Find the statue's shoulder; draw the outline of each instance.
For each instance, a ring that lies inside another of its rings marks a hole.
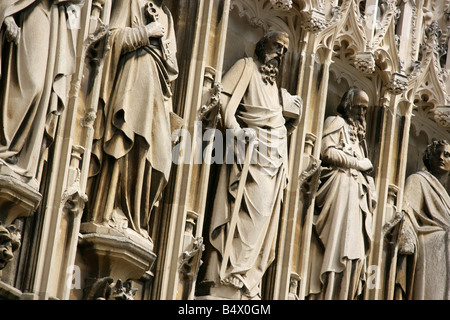
[[[236,87],[241,86],[246,86],[254,69],[252,66],[255,64],[253,58],[242,58],[237,60],[233,65],[225,74],[222,81],[223,91],[224,92],[231,94],[235,91]]]
[[[226,73],[228,75],[238,73],[242,73],[246,67],[248,67],[254,64],[254,62],[253,58],[247,57],[246,58],[242,58],[236,61]]]
[[[341,116],[330,116],[325,119],[324,126],[324,130],[323,134],[324,136],[335,132],[343,128],[346,122],[345,121]]]

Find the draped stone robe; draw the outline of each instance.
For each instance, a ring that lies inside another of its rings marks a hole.
[[[356,161],[367,157],[364,149],[358,141],[352,142],[350,138],[349,126],[341,116],[327,118],[324,125],[321,154],[323,163],[320,186],[316,196],[316,212],[313,223],[314,229],[311,248],[310,266],[311,274],[309,286],[309,293],[314,298],[340,300],[354,299],[361,294],[365,280],[366,260],[372,236],[372,214],[375,204],[374,187],[369,178],[356,169]]]
[[[399,255],[397,275],[397,298],[402,298],[418,300],[450,300],[450,198],[444,186],[427,170],[423,170],[409,176],[406,182],[405,187],[403,210],[405,214],[405,222],[411,225],[414,233],[411,240],[415,245],[415,252],[411,255]]]
[[[32,182],[36,175],[41,149],[52,141],[55,133],[57,116],[63,111],[68,100],[69,77],[75,70],[75,47],[72,36],[73,31],[67,27],[66,13],[64,4],[81,2],[73,0],[1,0],[0,5],[0,23],[2,27],[0,46],[1,54],[1,85],[2,95],[1,99],[0,164],[3,173],[7,169],[25,178],[25,182]],[[21,30],[18,44],[6,41],[4,21],[7,16],[12,16]],[[11,157],[15,157],[18,161],[11,161]]]
[[[172,95],[170,83],[178,77],[178,67],[176,57],[176,42],[172,15],[164,4],[159,7],[155,5],[160,22],[165,28],[166,32],[162,39],[149,38],[144,27],[150,22],[144,14],[144,5],[151,1],[135,0],[131,1],[119,0],[113,9],[111,20],[111,49],[106,58],[105,63],[99,114],[97,118],[92,176],[98,175],[101,166],[100,184],[96,186],[96,193],[93,197],[94,207],[91,213],[91,220],[101,223],[111,221],[114,210],[128,219],[129,227],[144,234],[148,224],[149,215],[167,183],[172,165],[171,149],[172,145],[169,112],[173,109],[169,102]]]
[[[242,203],[237,203],[240,207],[229,263],[225,274],[237,276],[243,283],[249,297],[254,299],[260,292],[260,283],[263,275],[274,259],[277,232],[283,195],[287,182],[287,132],[280,102],[279,90],[276,84],[272,85],[264,83],[257,63],[251,57],[238,61],[226,74],[223,79],[224,92],[240,105],[224,105],[224,119],[226,128],[251,128],[255,130],[259,144],[253,154],[245,187]],[[213,209],[209,235],[211,243],[215,250],[207,263],[206,281],[212,281],[220,287],[219,269],[228,233],[228,227],[234,205],[243,164],[244,152],[237,143],[237,148],[230,150],[238,153],[233,164],[222,165]],[[239,89],[246,89],[242,99],[233,97]],[[237,158],[243,159],[240,163]]]

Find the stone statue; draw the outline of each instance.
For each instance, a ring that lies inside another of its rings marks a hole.
[[[21,243],[21,238],[20,234],[15,225],[5,226],[0,222],[0,279],[1,277],[1,270],[5,268],[9,262],[14,258],[13,253],[20,247]]]
[[[450,170],[450,144],[444,140],[438,140],[428,146],[423,156],[424,169],[409,176],[405,185],[403,208],[404,218],[399,237],[399,249],[396,284],[396,299],[422,300],[450,300],[450,255],[449,251],[450,237],[449,233],[450,227],[450,197],[445,187]]]
[[[372,168],[372,164],[368,157],[368,152],[365,139],[366,129],[366,114],[369,102],[368,94],[359,89],[351,89],[344,94],[337,110],[340,115],[328,117],[325,121],[321,149],[322,168],[321,173],[321,182],[316,197],[316,212],[313,223],[313,236],[311,248],[311,278],[309,286],[310,299],[345,300],[357,299],[362,292],[365,280],[366,264],[371,237],[372,214],[376,203],[373,179],[367,174]]]
[[[75,70],[75,56],[72,30],[67,26],[66,10],[69,5],[77,4],[82,5],[83,0],[2,0],[0,4],[0,22],[2,26],[0,46],[1,54],[0,84],[2,92],[1,100],[0,159],[0,173],[16,176],[37,189],[39,183],[34,181],[42,152],[53,140],[55,133],[58,116],[64,109],[68,99],[69,77]]]
[[[117,0],[113,8],[110,25],[111,29],[110,50],[105,58],[99,109],[96,126],[91,175],[97,177],[90,187],[89,196],[91,203],[88,220],[92,222],[120,228],[124,224],[144,236],[148,237],[147,229],[151,211],[160,198],[162,192],[168,181],[172,162],[171,147],[172,149],[170,118],[172,92],[170,83],[178,77],[178,67],[176,57],[176,41],[172,16],[163,1]]]
[[[286,90],[278,88],[276,81],[282,59],[288,49],[289,41],[287,34],[280,32],[269,32],[256,44],[255,57],[238,60],[223,77],[221,98],[223,123],[226,130],[239,140],[247,136],[250,141],[246,151],[240,150],[241,153],[230,152],[236,157],[244,159],[243,152],[247,155],[245,161],[233,161],[222,165],[211,218],[209,233],[210,251],[207,258],[205,275],[199,286],[208,287],[209,295],[232,299],[260,299],[260,286],[263,275],[274,259],[278,225],[282,200],[287,181],[288,160],[287,147],[287,137],[296,127],[300,118],[302,103],[300,97],[290,95]],[[248,156],[251,151],[254,157]]]

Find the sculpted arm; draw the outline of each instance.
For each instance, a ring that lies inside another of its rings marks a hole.
[[[240,60],[234,64],[224,77],[222,84],[224,89],[220,96],[221,103],[222,105],[221,112],[224,123],[225,129],[232,131],[233,135],[239,138],[249,137],[251,139],[256,137],[256,133],[253,129],[243,128],[242,129],[236,118],[236,114],[240,101],[237,101],[236,97],[241,95],[236,93],[237,91],[244,92],[248,86],[248,82],[244,81],[245,85],[240,81],[245,69],[245,64],[244,60]],[[240,100],[242,97],[239,97]]]
[[[324,164],[329,164],[341,168],[351,168],[355,169],[359,171],[367,171],[372,169],[372,164],[370,160],[366,158],[362,159],[358,159],[352,154],[351,149],[345,147],[345,146],[340,140],[340,131],[329,134],[323,138],[322,143],[322,157]]]
[[[246,137],[252,139],[256,137],[256,132],[252,129],[246,128],[242,128],[237,121],[235,116],[238,106],[239,105],[230,105],[229,103],[230,99],[230,95],[226,93],[221,93],[221,102],[224,107],[222,110],[222,116],[224,120],[224,124],[225,128],[232,131],[233,135],[239,139],[243,139]]]
[[[143,26],[133,28],[129,27],[114,30],[116,34],[115,36],[116,40],[115,41],[121,48],[122,54],[128,53],[136,50],[140,48],[145,46],[150,45],[150,38],[158,38],[163,36],[165,31],[163,26],[158,22],[152,22],[148,24]]]

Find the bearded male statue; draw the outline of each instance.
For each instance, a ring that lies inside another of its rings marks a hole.
[[[242,164],[238,160],[222,165],[212,213],[209,235],[210,249],[207,254],[207,268],[205,276],[201,284],[211,284],[209,295],[222,298],[237,299],[259,299],[261,295],[261,281],[264,274],[274,259],[277,233],[283,196],[287,183],[288,170],[287,137],[296,127],[300,117],[302,101],[298,96],[291,96],[286,90],[278,88],[276,81],[283,57],[288,49],[289,41],[286,33],[273,31],[265,35],[256,45],[255,56],[238,60],[225,75],[222,82],[223,88],[221,99],[222,105],[222,115],[225,129],[240,140],[247,136],[257,142],[257,146],[254,150],[250,142],[246,152],[252,152],[251,162]],[[236,159],[243,155],[237,148],[231,152]],[[297,114],[288,112],[288,110],[296,110]],[[243,187],[243,194],[238,191]]]
[[[351,89],[345,93],[337,110],[340,115],[330,117],[325,120],[321,151],[322,164],[321,181],[316,197],[316,212],[313,223],[314,229],[311,253],[312,272],[309,288],[310,299],[343,300],[350,300],[357,299],[362,293],[365,281],[366,271],[366,261],[371,240],[371,234],[372,214],[376,204],[374,185],[372,178],[367,174],[372,168],[372,164],[368,157],[368,152],[365,139],[366,129],[366,117],[369,101],[368,95],[360,89]]]

